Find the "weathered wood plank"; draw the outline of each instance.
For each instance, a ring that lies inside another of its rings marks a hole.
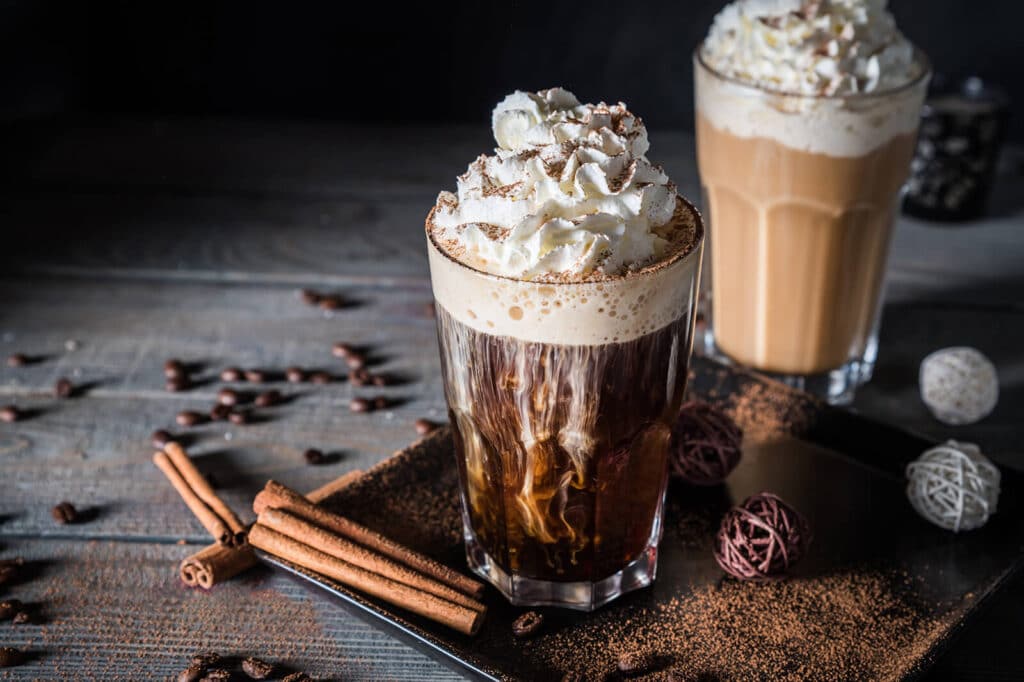
[[[5,590],[4,595],[38,606],[43,622],[37,625],[0,624],[0,643],[30,652],[31,660],[22,666],[0,671],[0,680],[61,679],[119,680],[173,679],[195,653],[212,650],[227,656],[258,655],[292,670],[305,670],[318,679],[373,680],[460,679],[429,659],[345,613],[336,605],[314,599],[308,591],[290,580],[258,568],[208,592],[183,587],[177,579],[177,563],[197,546],[106,541],[80,542],[0,539],[5,548],[0,558],[21,555],[32,562],[27,569],[28,579]]]

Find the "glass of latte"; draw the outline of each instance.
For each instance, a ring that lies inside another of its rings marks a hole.
[[[907,177],[930,72],[927,60],[898,32],[883,0],[736,0],[717,15],[709,35],[694,55],[698,158],[711,254],[705,273],[705,298],[711,300],[706,347],[728,360],[762,371],[839,404],[851,401],[856,387],[870,378],[875,363],[881,299],[888,252],[902,188]]]
[[[495,154],[479,157],[459,179],[457,193],[442,192],[426,221],[429,262],[435,302],[443,379],[459,469],[467,556],[471,567],[518,605],[553,605],[590,610],[654,580],[666,484],[669,435],[683,398],[692,339],[703,238],[702,218],[662,172],[645,158],[648,145],[645,127],[624,105],[580,104],[572,94],[557,88],[536,93],[515,92],[494,109]]]

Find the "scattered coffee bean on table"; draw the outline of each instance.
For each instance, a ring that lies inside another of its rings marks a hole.
[[[528,637],[533,635],[540,629],[543,624],[544,619],[542,614],[534,611],[528,611],[519,616],[512,624],[512,630],[514,635],[519,638]]]
[[[282,682],[313,682],[311,678],[307,674],[303,672],[297,672],[288,675],[283,678]]]
[[[66,378],[61,378],[55,383],[54,390],[55,395],[60,398],[68,398],[72,396],[74,392],[74,386],[70,380]]]
[[[54,507],[51,511],[52,516],[55,521],[61,524],[73,524],[80,518],[77,510],[70,502],[64,501]]]
[[[241,665],[243,672],[253,679],[262,680],[270,677],[274,669],[273,665],[258,658],[252,657],[248,657],[243,660]]]
[[[229,670],[222,668],[215,668],[207,671],[205,675],[201,678],[202,682],[228,682],[232,679],[232,674]]]
[[[566,672],[561,679],[561,682],[584,682],[585,676],[581,673],[574,671]]]
[[[255,399],[255,404],[260,407],[268,407],[276,405],[280,403],[282,399],[282,394],[276,390],[271,390],[259,394]]]
[[[176,417],[176,421],[179,425],[187,427],[198,425],[203,421],[203,417],[200,413],[193,411],[181,411]]]
[[[346,358],[346,364],[351,369],[356,370],[364,368],[366,363],[366,359],[364,355],[357,353],[350,353]]]
[[[24,564],[24,560],[21,556],[13,559],[0,560],[0,586],[14,581],[18,576],[19,570]]]
[[[228,419],[232,424],[239,425],[244,425],[250,423],[250,413],[246,410],[237,410],[232,412],[228,415]]]
[[[436,429],[438,425],[429,420],[421,418],[422,419],[417,419],[414,425],[416,432],[421,435],[425,435]]]
[[[338,342],[333,344],[332,349],[332,355],[341,358],[345,358],[352,354],[354,351],[353,347],[346,343]]]
[[[167,380],[165,384],[165,389],[169,392],[180,392],[190,388],[190,381],[185,377],[175,377]]]
[[[21,601],[16,599],[9,599],[0,601],[0,621],[10,620],[23,609],[23,605]]]
[[[320,449],[310,448],[303,453],[303,457],[308,464],[315,465],[323,463],[326,459],[325,455]]]
[[[323,385],[331,383],[332,379],[333,378],[329,372],[323,371],[317,371],[309,374],[309,379],[313,384]]]
[[[321,309],[331,311],[341,309],[345,303],[343,298],[337,295],[326,295],[321,297],[318,304]]]
[[[21,415],[17,407],[12,405],[8,405],[0,408],[0,421],[11,423],[17,421]]]
[[[13,368],[16,367],[21,367],[28,364],[28,357],[21,353],[15,353],[7,357],[6,365]]]
[[[159,449],[163,449],[167,444],[173,440],[173,436],[165,430],[156,430],[151,435],[151,441],[153,446]]]
[[[245,380],[251,383],[263,383],[267,381],[267,376],[264,371],[256,369],[245,370],[244,374]]]
[[[219,653],[213,652],[203,652],[193,656],[190,661],[190,665],[200,666],[204,668],[210,668],[217,664],[221,661],[221,657]]]
[[[207,669],[205,666],[193,664],[180,672],[176,678],[177,682],[199,682],[202,678]]]
[[[386,375],[380,374],[375,375],[371,375],[371,380],[373,385],[376,386],[381,387],[389,385],[391,383],[390,378]]]
[[[223,404],[216,404],[210,411],[209,416],[212,421],[223,421],[228,419],[232,410],[230,406]]]
[[[16,613],[11,621],[15,624],[31,624],[33,620],[32,615],[29,611],[23,610]]]
[[[220,390],[217,395],[217,401],[220,405],[229,406],[234,406],[240,402],[240,395],[234,390],[225,388]]]
[[[372,383],[373,377],[365,368],[359,368],[361,369],[352,370],[349,374],[349,382],[355,386],[365,386]]]
[[[306,380],[304,369],[296,366],[286,368],[285,372],[286,380],[291,383],[300,383]]]
[[[308,289],[302,289],[300,292],[300,296],[303,302],[309,305],[318,305],[321,299],[321,294],[315,291]]]
[[[187,373],[183,364],[179,359],[167,359],[163,366],[165,377],[169,379],[181,378],[185,377]]]
[[[5,647],[0,647],[0,668],[11,667],[19,665],[22,661],[22,655],[20,651],[11,647]]]
[[[360,413],[369,411],[372,406],[369,400],[362,398],[355,398],[350,401],[349,407],[351,411]]]
[[[220,376],[220,380],[227,382],[240,382],[243,378],[243,374],[242,370],[236,367],[228,367],[221,371]]]
[[[379,410],[385,409],[390,405],[390,401],[385,397],[379,396],[373,399],[373,403],[374,409]]]

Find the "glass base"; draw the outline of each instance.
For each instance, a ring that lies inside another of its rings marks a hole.
[[[873,334],[870,339],[862,358],[850,360],[840,367],[830,371],[814,374],[802,375],[782,374],[750,368],[762,375],[821,398],[834,405],[848,405],[853,402],[857,388],[871,380],[877,356],[877,336]],[[715,344],[713,332],[709,326],[700,337],[694,351],[728,365],[739,365],[721,351]]]
[[[615,574],[596,582],[557,582],[534,579],[510,574],[497,565],[478,542],[472,532],[466,529],[466,549],[469,566],[478,575],[496,587],[515,606],[554,606],[584,611],[592,611],[627,593],[650,585],[656,577],[657,557],[657,537],[652,541],[639,557]]]

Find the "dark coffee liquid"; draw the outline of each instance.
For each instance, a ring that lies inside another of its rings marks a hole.
[[[444,381],[455,438],[465,514],[477,539],[493,560],[508,573],[548,581],[597,581],[618,572],[642,553],[658,528],[667,478],[667,449],[671,430],[683,397],[691,339],[691,321],[687,316],[659,330],[627,342],[585,346],[538,343],[482,333],[455,320],[442,306],[436,308]]]

